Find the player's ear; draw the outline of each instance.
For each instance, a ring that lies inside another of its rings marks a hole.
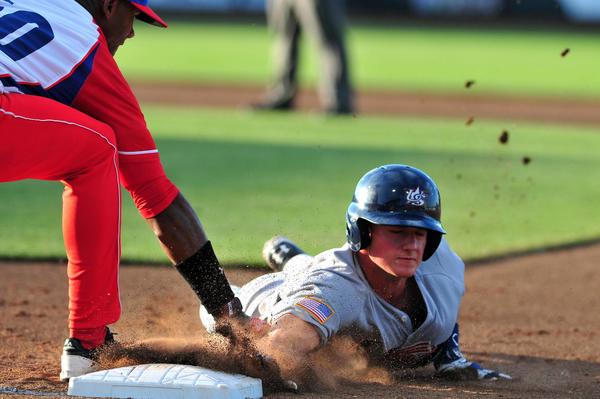
[[[102,13],[105,18],[108,19],[112,16],[116,8],[117,4],[120,0],[101,0],[102,4]]]

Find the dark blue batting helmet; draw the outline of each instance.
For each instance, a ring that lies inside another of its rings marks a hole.
[[[370,243],[370,234],[368,224],[401,226],[421,228],[427,230],[427,241],[422,260],[426,260],[433,255],[439,245],[442,236],[445,232],[440,221],[441,215],[441,203],[439,191],[434,181],[426,174],[420,170],[411,166],[396,164],[391,164],[378,167],[366,173],[359,181],[356,187],[354,195],[346,213],[347,229],[347,241],[354,252],[367,247]]]

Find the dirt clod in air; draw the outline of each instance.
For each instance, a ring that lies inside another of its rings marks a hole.
[[[466,120],[465,124],[468,126],[472,125],[474,121],[475,118],[472,116],[471,116]]]
[[[561,57],[565,57],[570,53],[570,49],[569,48],[565,48],[561,53]]]
[[[469,89],[470,88],[477,82],[474,80],[467,80],[465,83],[465,88]]]
[[[523,165],[527,165],[533,160],[528,156],[524,156],[522,159],[522,161]]]
[[[503,130],[501,134],[498,139],[501,144],[506,144],[509,140],[509,133],[507,130]]]

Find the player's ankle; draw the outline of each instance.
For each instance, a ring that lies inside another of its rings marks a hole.
[[[85,349],[89,350],[97,347],[103,344],[105,340],[107,332],[107,326],[103,326],[101,327],[86,329],[70,329],[70,338],[74,338],[78,340]]]

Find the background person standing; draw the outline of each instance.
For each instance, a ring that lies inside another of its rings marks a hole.
[[[298,87],[297,76],[299,57],[299,41],[303,30],[312,37],[318,48],[320,65],[319,70],[319,96],[325,112],[335,114],[349,114],[353,112],[353,95],[350,82],[347,52],[344,39],[345,21],[345,5],[343,0],[267,0],[267,19],[270,29],[275,33],[274,52],[274,79],[266,94],[264,102],[255,106],[256,109],[284,110],[293,109]]]

